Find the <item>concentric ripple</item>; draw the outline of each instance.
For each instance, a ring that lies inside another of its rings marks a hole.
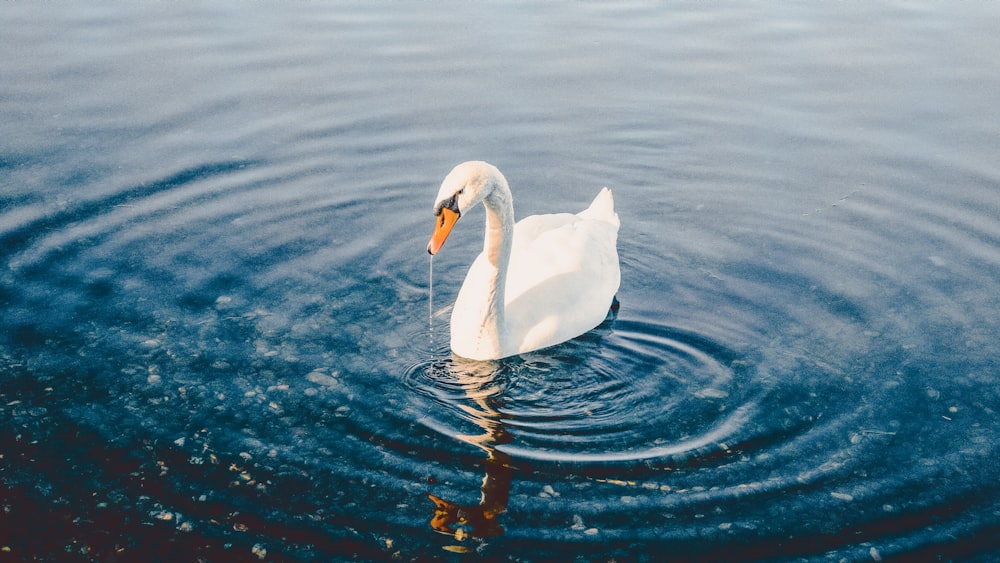
[[[420,422],[450,437],[466,435],[476,430],[469,425],[502,426],[512,439],[500,449],[517,459],[569,463],[630,463],[656,460],[678,462],[742,438],[745,423],[755,409],[755,395],[762,392],[747,362],[736,352],[700,336],[670,327],[643,322],[618,320],[573,341],[551,349],[491,363],[464,362],[454,358],[422,362],[408,369],[404,378],[414,394]]]

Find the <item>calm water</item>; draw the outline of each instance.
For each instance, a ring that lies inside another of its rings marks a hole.
[[[17,558],[267,560],[495,559],[500,560],[992,560],[1000,546],[1000,439],[997,343],[1000,338],[1000,42],[993,3],[569,5],[352,3],[344,5],[215,2],[202,5],[3,4],[0,70],[0,549]],[[622,222],[620,311],[600,328],[566,345],[491,364],[466,364],[449,356],[447,310],[481,241],[481,211],[462,222],[435,264],[432,305],[426,245],[437,186],[454,163],[486,159],[507,173],[519,215],[582,209],[603,185],[614,188]]]

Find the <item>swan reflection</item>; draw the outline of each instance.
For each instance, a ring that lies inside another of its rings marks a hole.
[[[480,490],[480,501],[476,504],[459,504],[431,493],[427,494],[434,505],[431,527],[437,532],[451,536],[460,541],[468,539],[497,537],[505,533],[499,518],[507,509],[512,478],[515,470],[512,457],[499,448],[515,441],[506,424],[512,420],[510,412],[502,413],[508,392],[507,383],[511,378],[531,376],[532,371],[549,373],[553,370],[571,369],[587,358],[599,356],[602,341],[611,331],[619,309],[619,301],[615,299],[603,323],[589,332],[563,344],[543,351],[521,354],[516,361],[477,361],[464,359],[454,355],[447,361],[435,363],[430,368],[435,372],[431,378],[438,386],[443,384],[456,392],[444,400],[482,431],[470,434],[455,433],[454,437],[483,451],[485,455],[484,466],[485,473]],[[465,551],[465,547],[451,546],[456,551]]]
[[[481,496],[478,504],[458,504],[432,494],[427,494],[435,506],[430,524],[435,531],[452,536],[459,541],[469,538],[483,538],[500,536],[505,532],[498,518],[507,508],[512,476],[511,457],[498,449],[499,445],[508,443],[513,439],[504,427],[502,416],[498,409],[503,397],[502,383],[497,379],[497,363],[469,361],[455,357],[447,366],[455,382],[465,393],[468,402],[457,405],[475,425],[482,429],[482,434],[456,434],[456,438],[482,449],[485,453],[485,474],[481,487]]]

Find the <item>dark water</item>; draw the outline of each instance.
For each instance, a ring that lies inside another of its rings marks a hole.
[[[577,5],[225,3],[199,5],[3,4],[0,76],[0,554],[16,559],[175,560],[409,560],[426,558],[518,560],[992,560],[1000,548],[1000,438],[997,342],[1000,337],[1000,47],[996,4],[981,3]],[[481,240],[480,214],[464,221],[435,263],[432,306],[425,248],[437,185],[454,164],[469,159],[490,160],[508,175],[519,215],[582,209],[602,185],[614,188],[622,223],[620,310],[598,330],[559,347],[492,364],[467,364],[449,357],[446,311]]]

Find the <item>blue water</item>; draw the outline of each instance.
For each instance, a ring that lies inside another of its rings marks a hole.
[[[0,5],[0,333],[0,551],[15,558],[103,560],[679,560],[993,560],[1000,549],[1000,392],[996,343],[1000,337],[1000,39],[994,31],[999,9],[991,3],[743,4],[301,4],[297,3]],[[448,353],[448,309],[481,242],[481,212],[464,219],[433,264],[433,302],[426,246],[438,184],[453,165],[472,158],[494,162],[510,180],[517,215],[582,210],[602,186],[612,186],[622,224],[620,309],[595,331],[561,346],[490,364],[467,364]]]

